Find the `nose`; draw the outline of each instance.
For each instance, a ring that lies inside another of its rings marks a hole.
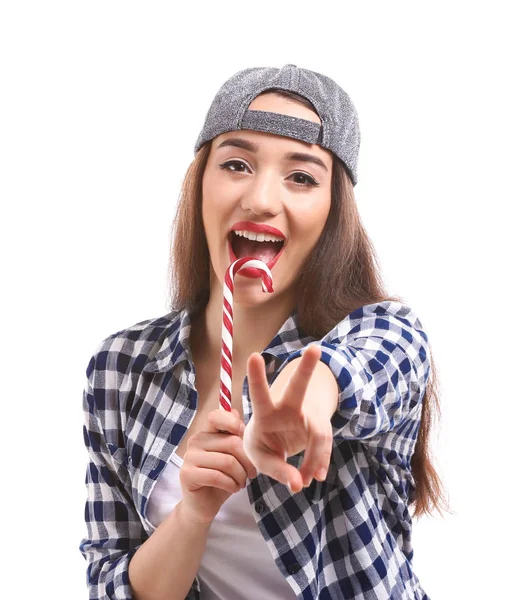
[[[249,184],[243,192],[241,202],[241,206],[244,211],[250,211],[257,215],[267,214],[273,216],[277,215],[280,211],[282,202],[281,197],[282,192],[278,174],[271,171],[264,170],[261,174],[255,174]]]

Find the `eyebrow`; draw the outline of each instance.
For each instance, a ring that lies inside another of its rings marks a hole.
[[[257,154],[259,148],[258,144],[241,138],[228,138],[221,142],[217,147],[217,149],[228,146],[237,147]],[[324,162],[319,158],[311,154],[299,152],[289,152],[284,155],[284,160],[293,161],[300,161],[309,163],[313,163],[321,167],[328,172],[328,170]]]

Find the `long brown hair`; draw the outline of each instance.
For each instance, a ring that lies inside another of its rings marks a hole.
[[[306,333],[313,337],[322,337],[351,312],[364,305],[388,300],[402,302],[402,298],[388,295],[382,280],[376,252],[362,224],[355,200],[352,183],[345,165],[337,156],[333,155],[330,210],[324,229],[316,246],[304,265],[297,282],[299,288],[297,309],[301,326]],[[211,139],[198,152],[186,173],[172,230],[172,240],[169,266],[170,310],[188,309],[193,314],[201,312],[208,302],[210,290],[210,258],[202,220],[202,179],[211,149]],[[436,367],[430,351],[430,372],[422,404],[421,420],[411,465],[416,488],[415,495],[409,499],[410,506],[414,504],[413,516],[417,517],[437,511],[448,510],[443,484],[431,461],[430,438],[433,423],[439,421],[440,411]],[[273,90],[275,94],[302,103],[316,112],[311,103],[296,94],[282,90]],[[321,302],[321,289],[334,291]]]

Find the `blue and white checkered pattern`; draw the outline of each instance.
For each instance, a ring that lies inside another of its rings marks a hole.
[[[390,300],[359,307],[321,339],[310,338],[301,331],[295,310],[263,353],[270,385],[282,369],[310,343],[322,346],[322,359],[333,372],[339,385],[339,406],[332,419],[334,438],[332,459],[326,479],[291,495],[286,486],[262,474],[248,483],[248,496],[259,528],[278,567],[300,599],[409,600],[429,600],[412,568],[411,519],[407,501],[414,497],[415,485],[410,466],[420,422],[421,404],[430,370],[428,339],[417,316],[407,305]],[[128,577],[129,560],[155,529],[146,516],[147,503],[154,485],[195,416],[197,404],[192,357],[188,344],[191,320],[187,310],[143,321],[103,339],[89,362],[83,400],[85,420],[84,439],[89,455],[86,477],[87,497],[85,509],[87,536],[80,542],[80,551],[88,563],[87,580],[90,600],[133,600]],[[243,388],[244,422],[248,423],[252,413],[246,377]],[[187,598],[200,599],[200,584],[196,577]],[[303,461],[303,452],[287,460],[298,468]]]

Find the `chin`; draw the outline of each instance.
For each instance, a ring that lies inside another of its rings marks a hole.
[[[276,291],[272,293],[262,292],[261,279],[255,280],[242,277],[239,278],[247,282],[242,286],[240,280],[234,289],[233,303],[234,307],[251,308],[269,304],[272,301],[278,297]]]

